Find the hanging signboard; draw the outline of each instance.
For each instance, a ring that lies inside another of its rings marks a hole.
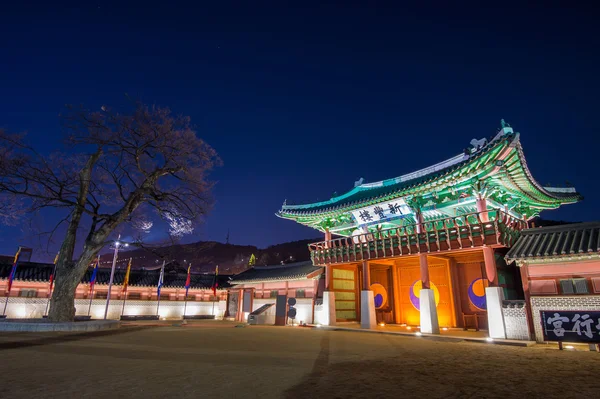
[[[600,343],[600,311],[541,311],[541,316],[543,335],[545,341],[557,341],[595,343]]]
[[[413,213],[411,210],[403,199],[396,199],[352,211],[353,216],[359,225],[368,224],[376,222],[385,221],[389,219],[393,219],[405,217]]]

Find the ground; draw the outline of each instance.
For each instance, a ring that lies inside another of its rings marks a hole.
[[[182,326],[129,326],[113,331],[81,334],[33,333],[0,333],[0,369],[2,397],[58,397],[229,398],[255,397],[268,398],[470,398],[597,397],[600,353],[581,351],[558,351],[553,347],[537,346],[528,348],[465,342],[450,342],[412,337],[306,328],[249,326],[241,328],[227,322],[205,321]]]

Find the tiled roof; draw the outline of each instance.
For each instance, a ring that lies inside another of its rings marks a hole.
[[[521,232],[521,236],[505,257],[509,261],[521,261],[542,260],[577,256],[596,255],[600,254],[600,222],[589,222],[546,227],[526,229]]]
[[[312,261],[304,261],[285,265],[263,266],[256,266],[241,273],[236,275],[232,278],[230,283],[234,285],[238,284],[267,282],[274,281],[287,281],[304,279],[313,277],[321,273],[323,268],[319,266],[313,266]]]
[[[300,205],[284,205],[277,215],[285,215],[283,214],[296,215],[311,214],[332,211],[347,206],[354,206],[370,200],[402,192],[406,190],[432,181],[439,178],[447,175],[478,159],[497,146],[510,141],[514,139],[516,134],[512,133],[505,136],[500,140],[485,146],[480,150],[474,154],[459,162],[450,165],[442,169],[436,170],[424,175],[405,181],[401,181],[388,184],[384,182],[380,185],[372,186],[368,184],[368,188],[357,187],[342,196],[320,203]],[[390,179],[391,182],[397,179]]]
[[[50,276],[54,267],[52,264],[29,262],[22,262],[18,264],[15,280],[28,281],[49,281]],[[157,284],[160,272],[160,268],[150,270],[131,270],[129,282],[129,286],[157,286]],[[174,271],[165,271],[164,278],[164,287],[183,288],[188,274]],[[191,274],[191,288],[199,289],[212,287],[214,276],[213,274]],[[0,279],[8,279],[12,266],[12,258],[7,262],[8,257],[2,257],[0,260]],[[107,268],[99,268],[97,275],[96,284],[108,284],[111,270]],[[125,269],[115,270],[113,284],[118,285],[122,285],[125,274]],[[218,288],[226,288],[229,286],[228,281],[228,276],[218,276]],[[92,274],[92,268],[89,268],[82,279],[82,283],[88,284]]]
[[[524,161],[524,157],[519,142],[519,134],[514,132],[512,128],[504,133],[500,133],[492,140],[480,149],[462,158],[458,156],[441,163],[442,167],[438,168],[435,166],[407,175],[409,178],[400,177],[375,183],[361,185],[344,194],[322,202],[307,204],[284,204],[280,211],[276,212],[277,216],[286,218],[305,217],[315,217],[321,214],[339,211],[346,208],[353,209],[359,208],[365,204],[374,201],[382,200],[386,198],[403,196],[409,191],[434,182],[449,176],[470,164],[474,164],[489,154],[493,154],[498,149],[505,146],[516,146],[522,160],[518,169],[526,175],[526,179],[539,191],[549,197],[561,201],[575,202],[581,200],[582,196],[572,188],[545,188],[536,183],[529,171]],[[449,162],[454,159],[457,162]]]

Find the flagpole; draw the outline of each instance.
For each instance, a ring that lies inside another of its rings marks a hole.
[[[12,285],[16,272],[16,269],[18,264],[19,256],[21,251],[21,247],[19,247],[19,249],[16,254],[14,260],[13,264],[9,278],[7,291],[5,303],[2,316],[6,316],[6,311]]]
[[[185,289],[184,305],[183,316],[183,320],[185,320],[186,311],[188,296],[189,289],[191,284],[191,262],[189,266],[188,265],[188,270],[186,278]]]
[[[215,318],[216,320],[216,315],[214,314],[215,298],[217,298],[216,291],[216,289],[218,285],[217,279],[218,275],[218,264],[215,268],[215,272],[214,277],[212,289],[213,289],[212,314]]]
[[[44,314],[45,315],[49,314],[48,313],[49,304],[51,299],[52,293],[52,288],[49,292],[47,302],[46,308]]]
[[[88,310],[88,314],[86,315],[90,316],[91,308],[93,297],[94,290],[94,286],[92,286],[90,294],[90,300]]]
[[[129,274],[130,276],[132,258],[130,257],[123,283],[122,294],[123,295],[124,293],[123,302],[121,317],[124,315],[124,310],[127,297],[127,291],[129,283]]]
[[[124,293],[125,295],[123,299],[123,303],[121,316],[125,315],[124,314],[124,310],[127,297],[127,292]]]
[[[92,275],[90,279],[90,294],[89,292],[90,299],[87,316],[90,316],[92,301],[94,296],[94,292],[96,276],[99,267],[100,259],[100,255],[98,255],[97,259],[96,264],[92,272]]]
[[[160,292],[162,284],[164,269],[166,261],[164,260],[163,259],[163,264],[161,270],[161,272],[159,276],[158,288],[157,295],[158,296],[157,301],[157,308],[156,315],[159,316],[160,296]]]
[[[10,293],[11,292],[8,292],[6,297],[3,313],[2,315],[5,316],[6,312],[7,304],[8,304],[8,300]]]
[[[117,239],[117,240],[114,244],[114,252],[112,266],[111,271],[108,288],[107,297],[104,315],[104,320],[108,319],[107,318],[109,307],[111,296],[111,292],[114,276],[116,263],[118,255],[119,248],[120,242],[119,243],[120,237],[120,233]]]
[[[56,264],[58,260],[58,256],[60,255],[60,251],[56,256],[54,262],[54,266],[51,278],[49,290],[47,303],[44,315],[47,315],[48,313],[49,304],[52,296],[53,289],[53,285],[56,273]]]

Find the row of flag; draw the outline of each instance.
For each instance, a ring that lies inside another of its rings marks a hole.
[[[21,253],[21,249],[20,247],[15,256],[9,277],[7,291],[7,297],[10,293],[17,269]],[[100,256],[98,256],[89,282],[90,288],[90,292],[93,292],[94,286],[96,282],[100,260]],[[122,292],[126,293],[128,287],[132,263],[132,259],[130,257],[128,264],[122,286]],[[54,260],[54,267],[51,275],[49,279],[49,296],[51,295],[55,279],[56,267],[59,255],[58,253]],[[160,273],[157,290],[157,296],[160,297],[160,292],[164,282],[164,271],[165,263],[163,263]],[[185,285],[186,292],[185,295],[187,299],[189,289],[191,286],[191,264],[190,264],[187,271],[187,275]],[[211,287],[213,291],[213,295],[216,296],[216,291],[218,287],[218,264],[215,268],[215,273]]]

